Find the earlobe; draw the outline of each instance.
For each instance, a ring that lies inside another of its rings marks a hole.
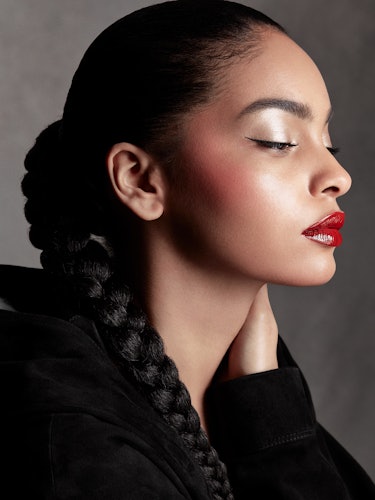
[[[164,196],[165,184],[160,167],[145,151],[132,144],[123,142],[116,144],[112,147],[107,156],[107,168],[114,191],[119,200],[143,220],[156,220],[163,214],[164,208]]]

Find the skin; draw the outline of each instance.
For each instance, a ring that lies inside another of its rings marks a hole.
[[[351,179],[327,148],[331,147],[327,121],[331,107],[325,84],[316,66],[306,53],[284,34],[268,29],[262,38],[260,54],[255,58],[244,58],[234,63],[226,74],[221,93],[206,106],[193,111],[186,119],[182,145],[177,157],[181,181],[176,185],[169,184],[161,165],[144,151],[128,143],[115,144],[107,157],[108,170],[116,196],[137,215],[143,225],[146,277],[142,285],[144,305],[152,322],[164,340],[167,354],[174,360],[205,428],[204,394],[228,349],[228,362],[221,377],[227,379],[277,368],[277,327],[268,299],[266,282],[300,286],[324,284],[335,272],[334,249],[307,239],[301,233],[318,220],[339,209],[337,198],[349,191]],[[275,148],[270,141],[294,145]],[[285,108],[285,101],[297,102],[299,106]],[[271,104],[270,99],[282,100],[284,104]]]

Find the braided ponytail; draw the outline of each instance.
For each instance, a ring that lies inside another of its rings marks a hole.
[[[233,499],[225,468],[200,425],[199,417],[191,404],[189,393],[179,378],[175,364],[165,353],[162,339],[149,323],[132,292],[123,261],[119,263],[111,192],[105,169],[105,156],[113,144],[125,140],[145,149],[169,166],[174,148],[178,147],[178,122],[192,108],[208,101],[216,92],[216,80],[220,81],[220,73],[238,54],[256,49],[259,38],[259,28],[265,25],[281,30],[279,26],[259,12],[235,3],[207,0],[206,2],[172,1],[146,8],[122,19],[102,33],[87,51],[74,77],[64,110],[63,119],[54,123],[41,133],[25,160],[26,174],[21,185],[26,199],[25,214],[30,226],[30,241],[41,251],[41,263],[46,271],[59,279],[62,304],[69,304],[69,308],[94,320],[111,356],[124,375],[132,380],[162,418],[177,432],[200,466],[206,480],[211,499]],[[135,78],[129,78],[125,71],[133,65]],[[116,79],[107,78],[116,66]],[[117,61],[127,61],[126,65],[120,66]],[[128,234],[129,246],[134,235]]]
[[[25,162],[28,172],[25,176],[22,185],[25,196],[29,198],[25,207],[26,216],[31,225],[30,238],[34,245],[42,248],[41,261],[44,268],[54,275],[63,279],[65,283],[65,298],[73,294],[77,312],[87,315],[94,319],[103,338],[121,371],[135,382],[152,406],[170,426],[176,430],[201,467],[204,474],[213,499],[232,499],[224,467],[200,426],[198,415],[191,405],[189,393],[178,377],[177,368],[171,359],[166,356],[161,338],[150,325],[127,286],[119,281],[111,253],[103,244],[103,240],[98,241],[84,229],[79,230],[77,218],[57,212],[56,193],[50,193],[45,184],[50,166],[50,156],[43,147],[45,140],[50,150],[53,143],[50,139],[58,130],[58,123],[52,125],[42,133],[29,153]],[[53,213],[50,207],[55,204]]]
[[[59,123],[54,123],[42,133],[27,156],[25,164],[28,171],[22,183],[23,192],[28,198],[25,208],[26,218],[31,225],[30,238],[34,245],[42,249],[41,263],[47,271],[64,280],[64,301],[68,297],[74,297],[76,311],[93,319],[120,370],[134,381],[152,406],[171,427],[175,429],[202,469],[213,499],[231,499],[230,487],[224,467],[200,426],[199,418],[191,403],[187,389],[179,379],[177,368],[171,359],[166,356],[162,340],[155,330],[151,327],[128,287],[119,279],[111,252],[102,239],[93,238],[93,234],[79,227],[79,222],[70,210],[65,214],[58,211],[59,206],[56,202],[61,193],[49,192],[47,178],[53,144],[57,144],[56,135],[59,131]]]

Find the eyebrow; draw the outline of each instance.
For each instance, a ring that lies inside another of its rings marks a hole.
[[[245,116],[243,115],[254,113],[261,110],[274,108],[283,110],[296,116],[299,118],[306,120],[310,120],[313,118],[313,114],[311,108],[307,105],[296,101],[284,99],[272,98],[267,98],[255,101],[244,108],[241,112],[239,117]],[[331,109],[330,107],[327,117],[326,123],[328,123],[332,117],[333,113],[332,107]]]

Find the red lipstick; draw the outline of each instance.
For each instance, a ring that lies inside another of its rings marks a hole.
[[[330,214],[303,231],[303,235],[312,240],[322,244],[328,246],[336,247],[341,245],[342,241],[342,236],[339,232],[339,229],[343,226],[345,218],[344,212],[335,212]]]

